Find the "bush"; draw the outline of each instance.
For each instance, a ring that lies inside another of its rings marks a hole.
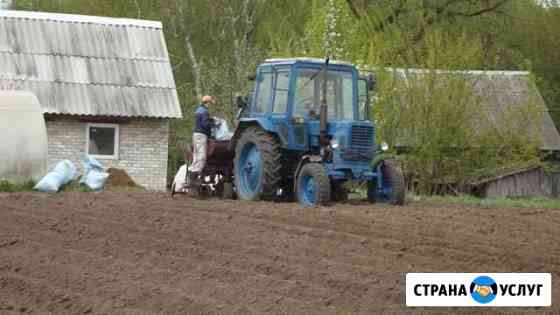
[[[492,78],[483,73],[454,69],[468,69],[476,64],[482,50],[476,45],[464,46],[473,41],[466,38],[455,39],[437,32],[426,37],[425,62],[422,70],[408,69],[384,69],[376,71],[379,83],[376,102],[374,107],[379,139],[385,141],[394,146],[404,146],[409,150],[403,159],[406,170],[415,180],[419,193],[430,194],[437,185],[451,184],[461,186],[469,181],[474,175],[488,169],[496,169],[511,165],[530,163],[539,160],[539,132],[541,117],[538,100],[532,99],[531,90],[524,99],[517,95],[512,96],[516,100],[500,99],[508,90],[499,90],[500,78]],[[500,79],[508,81],[509,77]]]
[[[35,184],[33,181],[29,181],[25,183],[21,184],[15,184],[10,182],[6,180],[1,180],[0,183],[0,192],[15,192],[32,191]]]

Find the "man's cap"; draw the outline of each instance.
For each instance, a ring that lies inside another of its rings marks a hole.
[[[206,95],[202,97],[202,103],[206,103],[204,104],[210,103],[214,103],[214,99],[213,96],[207,95]]]

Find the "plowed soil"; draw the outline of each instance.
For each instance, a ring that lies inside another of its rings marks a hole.
[[[167,195],[144,192],[104,192],[100,193],[65,193],[53,195],[34,193],[0,194],[0,314],[353,314],[482,314],[560,314],[560,210],[505,208],[416,203],[402,207],[362,204],[348,204],[307,209],[295,204],[210,200],[199,200],[183,197],[172,200]],[[553,281],[553,308],[535,309],[475,309],[407,308],[405,304],[404,281],[406,272],[551,272]]]

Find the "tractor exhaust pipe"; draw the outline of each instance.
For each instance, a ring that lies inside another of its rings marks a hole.
[[[327,135],[328,135],[327,122],[328,117],[327,96],[328,67],[329,63],[329,58],[327,57],[323,66],[322,72],[322,79],[323,83],[322,90],[322,96],[320,108],[320,143],[322,147],[328,146],[329,142]]]

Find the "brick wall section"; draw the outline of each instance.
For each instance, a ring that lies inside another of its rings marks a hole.
[[[124,123],[119,123],[119,155],[118,160],[104,159],[98,159],[105,168],[113,167],[124,169],[136,183],[150,190],[162,191],[166,189],[168,149],[169,121],[162,119],[139,119]],[[86,123],[70,118],[55,118],[47,121],[49,165],[50,170],[59,160],[70,159],[82,172],[82,165],[81,160],[86,152]]]

